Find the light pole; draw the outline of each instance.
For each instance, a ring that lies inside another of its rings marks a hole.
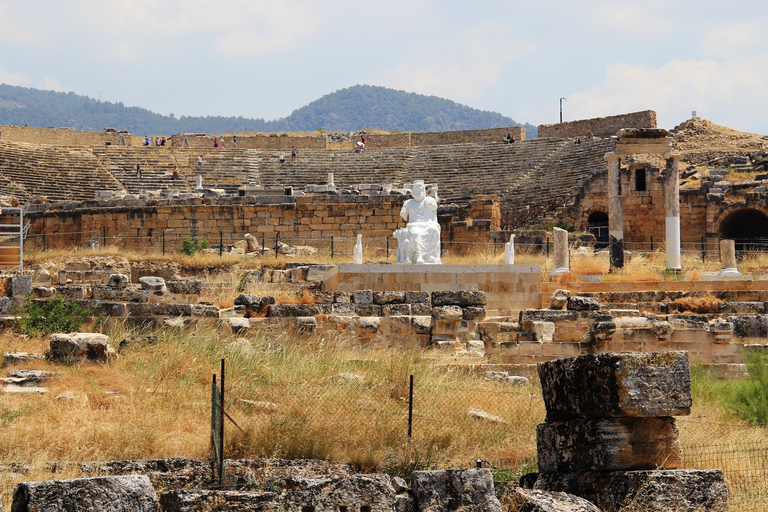
[[[560,121],[561,125],[563,122],[563,118],[562,107],[564,99],[566,102],[567,100],[567,99],[563,97],[561,97],[560,100]]]

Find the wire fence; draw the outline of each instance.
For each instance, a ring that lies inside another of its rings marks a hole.
[[[57,249],[115,246],[141,252],[168,254],[183,252],[186,243],[195,242],[195,249],[207,248],[211,252],[223,255],[229,253],[233,247],[240,247],[250,254],[265,257],[287,253],[298,254],[318,253],[323,256],[340,261],[351,260],[357,240],[357,236],[303,236],[274,233],[253,235],[251,246],[245,245],[246,232],[222,231],[204,236],[195,231],[176,229],[155,230],[146,235],[121,234],[112,236],[106,229],[86,231],[62,231],[55,233],[29,234],[25,240],[25,251],[45,251]],[[497,237],[473,240],[455,240],[444,234],[441,240],[441,251],[443,256],[483,253],[490,255],[502,254],[511,232],[499,232]],[[367,260],[395,261],[398,242],[392,236],[370,237],[363,237],[364,254]],[[719,241],[702,237],[695,239],[684,239],[681,243],[681,252],[698,257],[703,261],[720,259]],[[515,251],[521,254],[532,254],[550,256],[554,250],[554,242],[550,237],[517,235],[515,243]],[[734,239],[738,256],[768,252],[768,238],[751,238],[747,239]],[[624,242],[624,250],[633,252],[648,253],[665,250],[665,240],[655,240],[652,236],[645,242]],[[598,250],[606,248],[607,244],[600,241],[588,240],[573,235],[569,241],[572,249],[585,245]]]

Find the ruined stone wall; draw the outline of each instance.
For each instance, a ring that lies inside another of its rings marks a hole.
[[[465,130],[438,132],[416,132],[411,134],[411,145],[416,146],[467,143],[492,142],[501,142],[504,136],[509,133],[518,141],[525,140],[525,128],[521,126],[511,127],[478,130]]]
[[[394,230],[405,225],[399,213],[406,195],[361,196],[343,195],[310,195],[305,196],[260,196],[176,199],[112,200],[48,206],[42,205],[25,215],[31,222],[30,235],[39,240],[44,233],[46,247],[83,245],[95,236],[109,244],[130,247],[160,247],[164,230],[168,241],[196,236],[217,243],[222,233],[226,240],[241,239],[246,232],[272,243],[276,237],[292,245],[325,245],[330,237],[352,240],[359,234],[384,246]],[[441,218],[444,241],[455,251],[465,250],[463,243],[485,240],[490,229],[498,229],[499,207],[497,196],[480,196],[468,210],[454,217]],[[475,225],[474,214],[483,216]],[[392,244],[392,255],[397,246]]]
[[[284,134],[264,134],[266,135],[244,136],[237,136],[238,149],[255,149],[284,151],[289,152],[294,145],[297,149],[326,149],[326,139],[325,135],[310,136],[291,136]],[[187,136],[187,140],[191,148],[214,148],[214,136]],[[185,135],[177,134],[170,138],[172,147],[181,147]],[[227,149],[233,149],[232,136],[224,136]]]
[[[656,111],[648,110],[614,116],[597,118],[547,125],[539,125],[538,132],[538,138],[554,138],[585,137],[590,129],[595,136],[605,137],[615,135],[621,128],[657,128]]]
[[[103,146],[107,144],[117,145],[121,133],[113,132],[96,132],[71,130],[66,128],[38,128],[0,125],[0,140],[38,144],[69,146]],[[123,134],[126,145],[132,145],[132,135]]]

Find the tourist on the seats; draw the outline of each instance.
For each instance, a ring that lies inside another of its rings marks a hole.
[[[172,180],[178,180],[180,179],[178,167],[176,166],[174,166],[172,174]]]
[[[203,157],[201,154],[198,158],[198,167],[202,168],[203,162]]]
[[[233,149],[236,149],[237,147],[237,137],[233,135]]]
[[[166,146],[166,138],[164,137],[162,137],[160,146]]]
[[[409,255],[412,263],[421,264],[441,264],[440,253],[440,237],[441,229],[437,219],[437,202],[435,198],[427,195],[424,180],[415,180],[412,189],[412,199],[407,200],[402,206],[400,214],[403,219],[407,221],[407,235]]]
[[[285,163],[285,157],[284,153],[280,153],[279,157],[279,161],[281,164]]]
[[[223,137],[222,137],[220,141],[220,147],[221,149],[225,149],[225,141]]]
[[[292,161],[295,161],[297,156],[297,150],[294,145],[293,147],[292,145],[292,149],[291,156]]]
[[[356,153],[360,153],[364,152],[365,148],[365,143],[361,142],[363,141],[358,141],[356,144],[355,151]]]
[[[142,179],[142,171],[140,165],[141,164],[137,162],[136,169],[136,177],[140,179],[141,177]]]
[[[150,145],[150,141],[149,137],[145,135],[144,141],[143,142],[143,146],[148,146]]]
[[[214,148],[218,148],[219,146],[219,142],[218,138],[214,138]]]

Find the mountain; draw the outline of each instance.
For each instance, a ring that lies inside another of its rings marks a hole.
[[[290,116],[270,121],[241,117],[203,116],[164,116],[139,107],[127,107],[121,103],[104,102],[72,93],[62,93],[0,84],[0,124],[39,127],[55,126],[81,130],[99,131],[109,127],[137,134],[168,135],[184,132],[202,132],[211,134],[250,131],[270,132],[287,131],[356,131],[366,128],[377,128],[387,131],[441,131],[491,128],[520,125],[512,119],[497,113],[475,109],[445,99],[368,85],[358,85],[334,92],[292,112]],[[536,126],[525,124],[528,139],[536,137]]]

